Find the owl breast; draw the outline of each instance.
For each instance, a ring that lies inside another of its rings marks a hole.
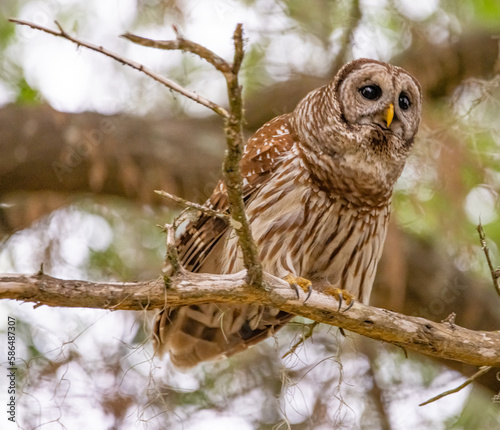
[[[311,175],[305,167],[303,159],[297,156],[298,147],[294,147],[276,170],[268,183],[264,184],[247,205],[247,211],[253,235],[260,251],[260,256],[264,270],[279,277],[291,274],[309,279],[313,282],[313,288],[317,290],[332,286],[347,290],[364,303],[368,302],[378,261],[381,254],[389,217],[389,203],[375,208],[355,205],[342,196],[319,188],[314,182]],[[220,256],[223,273],[230,273],[244,269],[241,254],[238,250],[236,234],[228,233],[224,249]],[[303,172],[299,177],[296,172]]]

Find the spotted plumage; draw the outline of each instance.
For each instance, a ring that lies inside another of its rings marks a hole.
[[[254,238],[258,246],[264,270],[280,277],[292,275],[310,279],[313,288],[321,291],[333,287],[346,290],[364,303],[368,302],[388,224],[392,189],[403,168],[419,125],[421,106],[421,92],[419,83],[403,69],[373,60],[361,59],[349,63],[341,69],[331,83],[308,94],[291,113],[274,118],[258,130],[246,144],[241,166],[245,207]],[[273,334],[294,316],[284,312],[257,304],[239,305],[208,304],[167,309],[158,315],[155,325],[155,347],[159,353],[169,352],[172,363],[181,368],[194,366],[199,362],[232,355]],[[196,219],[186,218],[177,242],[181,262],[187,270],[212,273],[232,273],[244,269],[236,235],[223,219],[199,213]],[[222,180],[206,204],[213,209],[227,212],[227,198]]]

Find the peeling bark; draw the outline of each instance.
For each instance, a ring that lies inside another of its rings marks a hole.
[[[357,303],[346,312],[338,311],[338,302],[332,297],[316,292],[304,303],[305,293],[298,300],[287,282],[265,273],[266,290],[246,284],[246,271],[230,275],[199,274],[182,271],[172,280],[171,288],[166,289],[162,278],[146,282],[130,283],[96,283],[81,281],[57,279],[44,274],[30,275],[0,275],[0,299],[11,299],[51,306],[72,307],[85,307],[118,310],[145,310],[160,309],[166,306],[175,306],[213,302],[234,303],[259,303],[270,306],[323,323],[336,326],[369,337],[428,355],[478,366],[500,366],[500,332],[474,331],[449,323],[439,323]]]

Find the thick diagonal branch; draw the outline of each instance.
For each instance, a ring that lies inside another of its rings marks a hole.
[[[22,275],[8,274],[0,275],[0,299],[11,299],[51,306],[132,310],[159,309],[165,306],[177,306],[212,302],[237,303],[259,303],[324,323],[340,327],[359,334],[433,356],[479,366],[500,366],[500,332],[472,331],[453,324],[435,322],[357,303],[348,312],[338,312],[338,302],[333,298],[314,291],[308,301],[304,304],[304,297],[298,299],[288,283],[264,273],[264,281],[271,287],[269,292],[247,284],[245,271],[229,275],[196,274],[184,271],[172,279],[171,288],[165,290],[163,279],[134,283],[95,283],[80,281],[56,279],[46,275]]]

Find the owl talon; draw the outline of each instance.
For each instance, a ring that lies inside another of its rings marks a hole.
[[[294,291],[296,294],[298,300],[300,297],[298,287],[299,286],[295,283],[290,283],[290,286]]]
[[[351,301],[348,305],[342,312],[346,312],[350,309],[352,308],[355,303],[356,300],[353,297]]]
[[[339,301],[337,312],[340,312],[343,300],[343,296],[341,292],[338,297],[338,301]]]
[[[308,300],[312,293],[312,282],[307,279],[300,277],[296,277],[290,273],[282,279],[289,283],[291,288],[295,291],[298,300],[300,297],[298,288],[300,287],[307,295],[304,301],[304,304]]]
[[[304,301],[304,304],[309,299],[311,295],[313,290],[312,291],[312,287],[313,286],[309,285],[307,291],[307,295]]]
[[[347,305],[346,309],[342,310],[345,312],[352,308],[356,300],[355,296],[345,290],[338,288],[334,287],[330,287],[323,291],[325,294],[333,296],[339,302],[338,313],[341,309],[344,300]]]

